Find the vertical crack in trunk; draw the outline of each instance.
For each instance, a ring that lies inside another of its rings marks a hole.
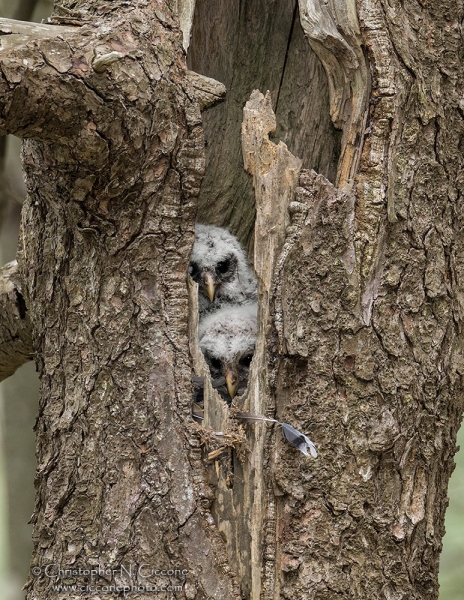
[[[278,113],[279,101],[280,95],[285,75],[286,69],[287,64],[289,56],[289,52],[292,40],[293,33],[298,13],[298,5],[295,0],[295,6],[293,12],[291,27],[289,32],[288,37],[287,45],[285,53],[285,57],[282,69],[281,76],[277,92],[277,97],[275,103],[274,113]]]

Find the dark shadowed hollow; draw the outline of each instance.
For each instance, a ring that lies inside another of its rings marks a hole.
[[[327,78],[320,61],[307,42],[300,24],[296,0],[252,0],[245,2],[221,0],[213,4],[207,0],[199,0],[196,5],[192,36],[188,53],[188,68],[224,83],[227,89],[225,101],[206,111],[203,116],[206,145],[206,173],[200,191],[198,221],[228,227],[251,252],[253,246],[254,206],[255,201],[251,178],[243,169],[240,131],[244,105],[253,90],[270,91],[277,122],[276,141],[282,140],[293,154],[303,160],[303,167],[315,170],[334,182],[340,152],[341,132],[335,129],[330,119]]]

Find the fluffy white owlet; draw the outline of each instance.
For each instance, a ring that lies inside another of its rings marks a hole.
[[[225,306],[212,313],[205,316],[201,321],[199,327],[199,344],[209,368],[213,382],[225,377],[225,383],[230,400],[237,394],[243,393],[248,383],[249,368],[254,352],[257,334],[257,303],[238,306]]]
[[[210,225],[205,225],[197,223],[195,227],[195,241],[192,251],[189,270],[192,279],[199,284],[199,309],[200,319],[207,313],[215,311],[225,304],[241,304],[255,302],[257,298],[257,281],[252,270],[248,265],[246,253],[236,238],[226,229]]]

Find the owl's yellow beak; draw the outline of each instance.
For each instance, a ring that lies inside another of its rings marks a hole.
[[[235,397],[237,390],[239,381],[238,374],[236,367],[232,365],[227,365],[225,369],[225,377],[227,389],[229,394],[231,398]]]
[[[203,281],[207,295],[210,301],[213,302],[215,297],[216,287],[216,281],[215,277],[211,271],[206,271],[203,276]]]

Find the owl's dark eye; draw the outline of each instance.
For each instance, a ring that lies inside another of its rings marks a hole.
[[[239,362],[240,364],[241,365],[247,367],[249,366],[252,360],[253,356],[253,354],[248,354],[241,358]]]
[[[230,259],[225,259],[227,260],[222,261],[217,264],[216,269],[217,273],[219,273],[224,274],[228,272],[230,268]]]
[[[198,278],[199,274],[199,269],[195,262],[191,262],[188,269],[189,274],[191,275],[192,279],[196,280]]]
[[[220,360],[214,358],[210,358],[210,362],[212,367],[217,370],[220,370],[221,368],[221,364]]]

